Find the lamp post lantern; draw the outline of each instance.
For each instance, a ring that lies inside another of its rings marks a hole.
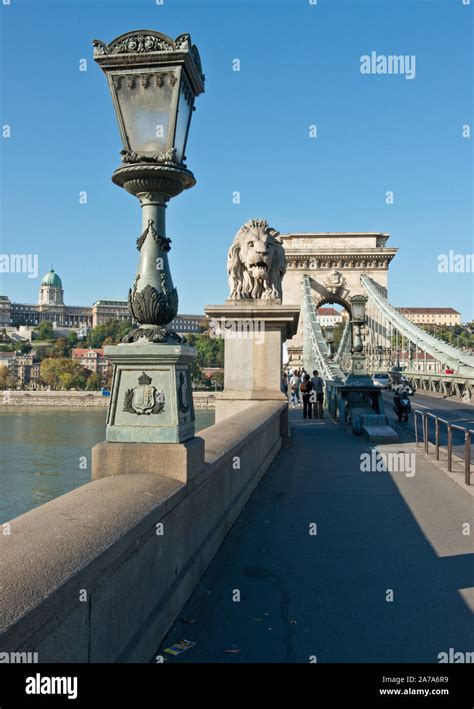
[[[195,97],[204,91],[204,80],[198,51],[187,33],[174,40],[156,31],[145,30],[125,33],[108,44],[94,39],[94,59],[106,74],[124,147],[121,152],[123,165],[114,171],[112,181],[138,198],[142,208],[142,232],[136,243],[140,254],[138,271],[128,298],[130,311],[140,326],[127,336],[126,342],[136,341],[143,337],[152,342],[180,341],[178,337],[166,327],[177,315],[178,295],[172,281],[168,260],[171,240],[166,237],[165,212],[167,201],[195,184],[195,178],[184,164],[186,144]]]
[[[178,313],[178,293],[173,284],[168,258],[172,240],[166,236],[165,212],[167,201],[195,185],[194,175],[185,165],[185,152],[195,98],[204,91],[204,79],[198,50],[187,33],[174,39],[153,30],[138,30],[121,35],[108,44],[94,39],[94,59],[107,76],[123,145],[122,164],[112,175],[113,182],[138,198],[142,211],[142,230],[136,241],[139,257],[138,270],[128,296],[129,309],[138,326],[125,336],[119,345],[107,347],[106,352],[115,369],[107,421],[107,440],[127,442],[163,442],[178,443],[194,436],[194,417],[189,369],[195,353],[169,326]]]
[[[361,377],[367,377],[366,366],[366,358],[363,353],[362,330],[365,323],[365,309],[368,298],[363,295],[355,295],[350,299],[351,311],[352,343],[352,376]]]
[[[334,353],[333,351],[334,341],[335,329],[333,325],[327,325],[324,329],[324,335],[326,342],[328,346],[328,354],[330,358],[333,358]]]

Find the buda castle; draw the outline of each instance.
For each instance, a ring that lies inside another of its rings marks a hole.
[[[50,271],[42,279],[37,304],[14,303],[6,296],[0,296],[0,328],[26,326],[31,328],[37,326],[44,321],[50,321],[58,328],[69,328],[75,330],[83,330],[92,328],[105,323],[108,319],[132,320],[126,301],[108,300],[97,300],[91,307],[85,306],[65,306],[64,301],[64,293],[61,279],[51,266]],[[177,332],[200,333],[205,326],[205,315],[194,315],[178,314],[169,327]]]

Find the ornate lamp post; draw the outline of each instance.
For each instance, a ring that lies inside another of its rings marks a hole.
[[[335,328],[331,325],[327,325],[324,330],[324,335],[326,342],[328,346],[328,353],[330,358],[333,358],[334,353],[333,348]]]
[[[120,35],[109,44],[94,40],[94,58],[107,76],[123,143],[122,164],[113,174],[112,181],[139,199],[142,211],[142,232],[136,242],[139,253],[138,271],[128,296],[129,310],[139,325],[125,337],[122,344],[106,348],[106,353],[114,366],[114,379],[108,415],[107,441],[181,442],[194,435],[194,416],[188,366],[193,357],[193,349],[181,343],[181,338],[168,327],[178,312],[178,294],[173,284],[168,259],[171,240],[166,235],[165,216],[166,202],[195,184],[195,179],[184,163],[186,145],[195,98],[204,91],[204,82],[198,50],[187,33],[174,39],[155,31],[141,30]]]
[[[362,330],[365,323],[365,308],[368,298],[363,295],[355,295],[350,299],[351,309],[352,345],[352,375],[358,377],[362,376],[367,377],[366,366],[366,358],[363,353]]]

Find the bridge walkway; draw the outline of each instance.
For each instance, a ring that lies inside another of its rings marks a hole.
[[[280,452],[223,543],[199,585],[156,653],[184,638],[197,644],[176,658],[164,653],[167,662],[308,662],[311,655],[319,662],[437,662],[439,652],[472,650],[471,615],[469,608],[474,606],[472,497],[424,457],[417,455],[415,475],[408,477],[402,472],[361,472],[360,454],[370,450],[361,438],[349,436],[326,417],[323,421],[303,420],[301,410],[290,410],[294,446]],[[396,446],[396,450],[413,451],[412,437],[405,444]],[[471,523],[471,536],[463,535],[463,523]],[[317,535],[309,534],[311,523],[317,524]]]

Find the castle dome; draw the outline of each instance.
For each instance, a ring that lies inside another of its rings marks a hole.
[[[60,278],[54,270],[52,266],[50,270],[43,278],[40,286],[47,286],[62,289],[62,283]]]

